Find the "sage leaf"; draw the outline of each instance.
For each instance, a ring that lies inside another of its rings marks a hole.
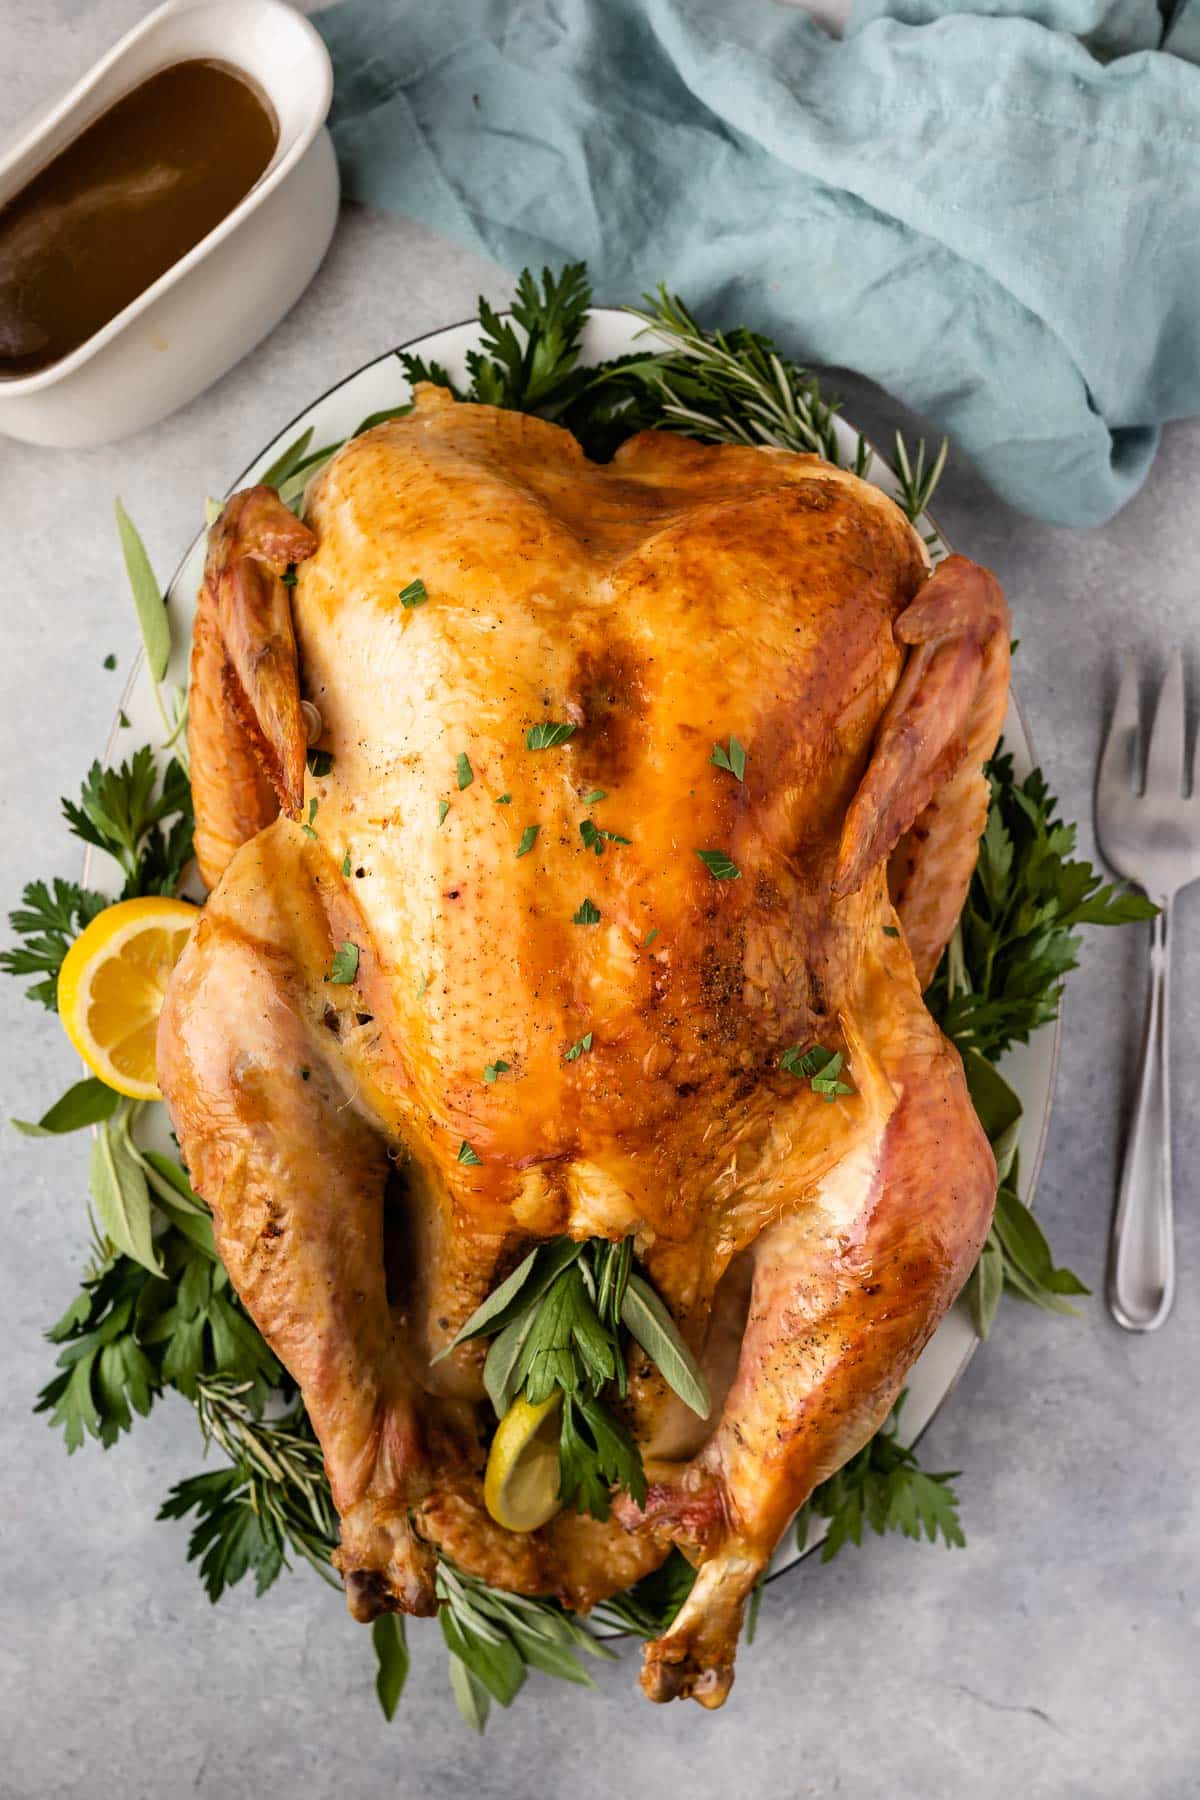
[[[146,1177],[137,1154],[121,1130],[103,1121],[92,1146],[89,1174],[89,1187],[103,1231],[118,1250],[154,1274],[163,1274],[153,1241],[151,1201]]]
[[[449,1677],[456,1704],[463,1720],[475,1733],[482,1734],[485,1728],[490,1704],[487,1691],[457,1655],[450,1653],[448,1660]]]
[[[447,1647],[462,1662],[500,1705],[508,1707],[525,1681],[525,1669],[520,1656],[512,1644],[501,1636],[496,1643],[488,1642],[465,1629],[457,1616],[460,1603],[457,1599],[439,1610],[439,1620]]]
[[[511,1320],[496,1336],[489,1347],[483,1374],[484,1386],[498,1418],[502,1418],[512,1403],[517,1390],[516,1373],[525,1343],[537,1317],[536,1308],[531,1306]]]
[[[593,1689],[596,1684],[589,1672],[577,1662],[571,1651],[564,1646],[547,1641],[543,1636],[514,1621],[508,1623],[511,1637],[525,1663],[552,1677]]]
[[[141,537],[118,498],[115,502],[115,513],[126,569],[132,592],[150,673],[155,683],[160,683],[165,676],[170,654],[170,629],[163,594],[155,577]]]
[[[973,1322],[978,1335],[983,1340],[987,1339],[997,1311],[1004,1287],[1004,1257],[1002,1249],[993,1235],[989,1234],[972,1277],[970,1289],[970,1299]]]
[[[495,1328],[493,1324],[520,1292],[533,1269],[539,1251],[536,1246],[500,1285],[480,1305],[453,1339],[432,1360],[435,1364],[461,1343]]]
[[[621,1308],[622,1321],[680,1399],[703,1420],[708,1417],[712,1403],[707,1383],[694,1357],[683,1341],[668,1310],[655,1292],[641,1276],[631,1271],[628,1277]]]
[[[71,1132],[110,1118],[118,1105],[120,1098],[116,1091],[93,1076],[75,1083],[43,1115],[37,1123],[13,1118],[12,1124],[27,1136],[52,1136]]]
[[[376,1690],[381,1709],[389,1722],[393,1719],[406,1682],[410,1662],[403,1617],[395,1613],[383,1613],[372,1622],[372,1640],[377,1661]]]
[[[304,456],[313,435],[313,427],[310,426],[272,462],[258,479],[261,485],[278,488],[297,468]]]
[[[175,1190],[186,1209],[206,1219],[210,1217],[208,1208],[192,1188],[186,1172],[178,1162],[153,1150],[140,1151],[142,1161],[147,1164],[166,1182]]]

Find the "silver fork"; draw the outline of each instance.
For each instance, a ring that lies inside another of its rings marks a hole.
[[[1132,657],[1124,665],[1112,721],[1099,764],[1096,786],[1096,828],[1103,854],[1118,873],[1140,886],[1161,909],[1152,923],[1149,994],[1137,1102],[1126,1147],[1110,1242],[1107,1300],[1114,1319],[1128,1331],[1147,1332],[1161,1327],[1171,1311],[1175,1288],[1169,1060],[1170,908],[1176,893],[1200,876],[1200,796],[1192,787],[1186,765],[1183,657],[1178,649],[1171,653],[1150,731],[1142,790],[1137,790],[1140,732],[1137,665]]]

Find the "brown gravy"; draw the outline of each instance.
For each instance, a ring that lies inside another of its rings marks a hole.
[[[29,374],[53,364],[87,340],[200,241],[243,199],[267,167],[278,139],[278,123],[264,98],[241,75],[215,62],[191,60],[163,69],[126,94],[68,145],[0,211],[0,378]]]

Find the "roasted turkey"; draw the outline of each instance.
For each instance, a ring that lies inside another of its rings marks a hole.
[[[220,1251],[242,1301],[299,1386],[322,1447],[343,1532],[338,1559],[353,1615],[432,1611],[438,1553],[499,1587],[554,1596],[582,1611],[653,1569],[676,1544],[699,1570],[689,1601],[644,1661],[650,1698],[725,1699],[746,1598],[797,1507],[883,1422],[913,1361],[972,1269],[991,1218],[996,1169],[952,1048],[921,998],[964,900],[988,801],[983,771],[1007,705],[1009,618],[996,580],[959,556],[930,573],[922,542],[890,498],[819,458],[642,433],[598,466],[556,425],[421,387],[414,412],[349,441],[312,484],[302,522],[263,486],[235,495],[212,530],[193,646],[190,735],[200,868],[212,892],[168,993],[159,1036],[159,1077],[195,1186],[212,1207]],[[626,1238],[706,1373],[715,1403],[702,1423],[634,1355],[624,1410],[650,1481],[644,1506],[619,1496],[605,1522],[568,1510],[527,1534],[501,1530],[483,1507],[481,1472],[494,1419],[481,1387],[481,1343],[433,1360],[534,1242],[559,1236]],[[830,1100],[780,1064],[806,1044],[842,1051],[848,1092]],[[543,721],[575,726],[568,740],[531,751],[526,734]],[[710,758],[733,734],[746,751],[742,780]],[[585,897],[601,916],[588,930],[573,921]]]

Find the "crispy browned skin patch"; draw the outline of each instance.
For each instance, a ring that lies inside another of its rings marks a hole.
[[[919,984],[944,942],[973,863],[982,762],[993,746],[1007,680],[1006,616],[992,578],[957,558],[929,581],[918,539],[886,497],[816,459],[640,435],[601,469],[555,426],[420,390],[416,413],[352,441],[317,482],[307,510],[313,555],[288,538],[299,693],[319,707],[333,769],[298,793],[285,655],[257,660],[256,639],[286,645],[274,572],[263,501],[234,500],[214,540],[207,591],[226,600],[221,645],[254,712],[256,747],[289,807],[317,799],[312,838],[281,816],[234,856],[174,980],[160,1030],[160,1077],[196,1183],[214,1207],[222,1254],[251,1313],[299,1382],[321,1439],[344,1527],[340,1560],[355,1615],[429,1608],[434,1547],[495,1583],[588,1606],[652,1568],[675,1541],[701,1565],[694,1597],[647,1662],[646,1692],[718,1704],[728,1690],[744,1599],[794,1509],[874,1428],[973,1262],[990,1216],[995,1170],[952,1050],[924,1008]],[[716,1416],[699,1424],[635,1358],[627,1408],[652,1480],[645,1514],[622,1501],[605,1525],[564,1514],[527,1538],[500,1530],[481,1505],[488,1424],[478,1344],[430,1362],[532,1239],[628,1233],[712,1379]],[[785,1047],[816,1042],[844,1051],[855,1094],[831,1105],[778,1066]],[[212,627],[201,612],[192,706],[214,722]],[[194,746],[215,801],[241,778],[212,752],[212,723]],[[527,730],[543,720],[576,725],[566,744],[530,752]],[[744,782],[709,760],[732,732],[748,751]],[[344,942],[360,950],[354,984],[326,980]],[[696,854],[709,848],[732,857],[741,878],[718,882]],[[419,576],[429,601],[405,610],[398,593]],[[597,926],[571,922],[585,897],[601,910]],[[589,1031],[593,1049],[568,1064],[564,1050]],[[483,1065],[500,1057],[510,1072],[485,1085]]]

